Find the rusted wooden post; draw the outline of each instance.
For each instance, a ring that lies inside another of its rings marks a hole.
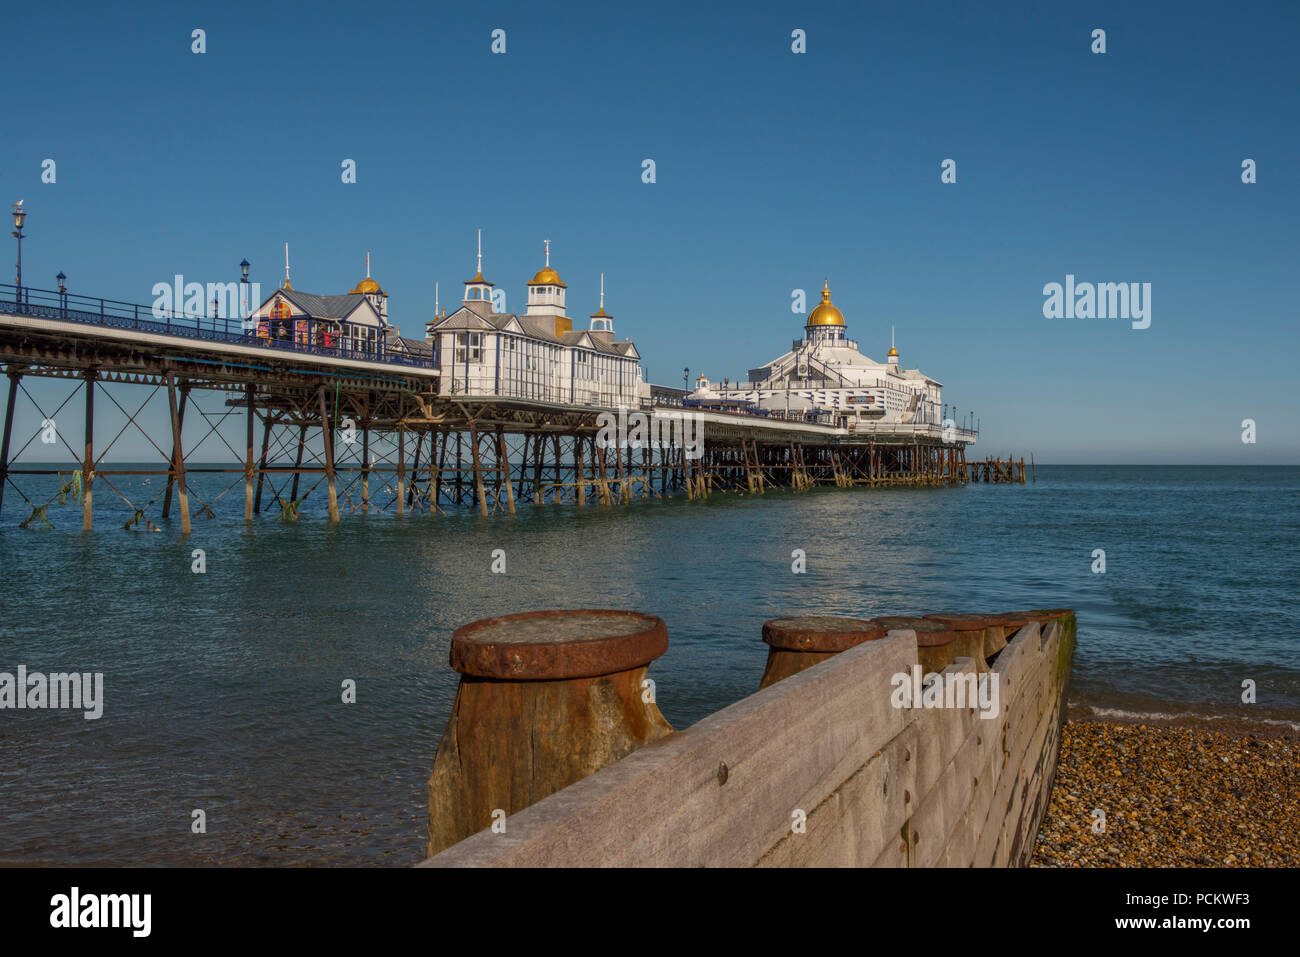
[[[178,497],[178,503],[181,514],[182,534],[187,536],[191,531],[191,519],[186,482],[182,434],[182,422],[178,408],[175,379],[174,375],[167,377],[169,408],[173,435],[172,472],[168,482],[175,481]],[[183,411],[185,395],[182,394],[180,406]]]
[[[974,660],[977,671],[981,673],[989,670],[988,659],[994,656],[1005,645],[1002,621],[998,616],[968,613],[936,613],[924,615],[925,619],[936,621],[949,626],[957,633],[954,643],[954,657],[969,657]]]
[[[876,623],[858,618],[826,616],[805,616],[770,620],[765,623],[762,630],[763,639],[769,646],[767,665],[760,683],[760,689],[798,673],[860,643],[885,637],[887,629]]]
[[[429,781],[428,852],[430,856],[610,764],[637,749],[673,732],[654,701],[653,686],[646,678],[649,663],[668,649],[667,627],[659,617],[624,611],[589,610],[532,612],[482,620],[461,627],[452,635],[450,665],[462,675],[449,722],[440,742]]]
[[[952,663],[956,655],[955,643],[958,633],[950,626],[941,622],[917,617],[897,616],[883,616],[871,619],[873,623],[882,625],[888,630],[908,629],[916,632],[919,663],[926,672],[939,672]]]

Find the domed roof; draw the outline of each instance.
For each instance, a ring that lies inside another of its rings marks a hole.
[[[354,294],[368,294],[377,293],[383,295],[383,291],[377,282],[368,276],[365,279],[361,280],[351,292]]]
[[[528,285],[553,285],[567,288],[566,284],[563,282],[557,272],[548,265],[539,270]]]
[[[821,301],[810,314],[807,322],[807,326],[841,326],[845,325],[842,313],[832,304],[827,280],[824,284]]]
[[[887,354],[890,357],[898,357],[899,354],[895,347],[891,346]]]

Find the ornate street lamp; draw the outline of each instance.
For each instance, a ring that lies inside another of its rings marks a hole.
[[[17,299],[21,304],[22,296],[21,245],[23,237],[22,233],[26,212],[22,206],[23,200],[19,200],[13,207],[12,213],[15,229],[12,234],[17,240],[17,250],[16,279]]]
[[[241,320],[246,320],[251,312],[251,303],[249,300],[248,280],[250,265],[246,258],[240,262],[241,276]]]
[[[56,279],[60,296],[60,306],[66,314],[67,304],[67,299],[66,294],[67,290],[66,283],[66,275],[61,271],[57,274]]]

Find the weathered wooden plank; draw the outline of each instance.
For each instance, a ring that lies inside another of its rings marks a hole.
[[[649,746],[512,816],[503,835],[484,830],[425,862],[434,866],[552,865],[741,866],[755,863],[788,832],[792,809],[815,807],[890,742],[912,719],[911,712],[891,707],[891,677],[918,659],[914,632],[900,632],[862,645],[755,694],[658,743]]]

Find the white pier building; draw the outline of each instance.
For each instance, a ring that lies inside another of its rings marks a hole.
[[[462,305],[449,315],[437,315],[425,325],[440,374],[440,394],[509,397],[559,403],[614,408],[623,405],[636,409],[649,394],[636,348],[630,340],[615,341],[612,316],[605,311],[603,274],[599,310],[590,316],[588,329],[576,329],[566,310],[567,286],[549,263],[549,240],[545,244],[545,264],[528,283],[527,305],[524,314],[497,312],[492,294],[494,284],[482,276],[481,232],[476,275],[466,282]]]
[[[689,399],[706,407],[734,407],[789,416],[808,416],[851,431],[873,431],[864,425],[932,427],[935,432],[943,429],[942,383],[916,369],[904,369],[892,341],[885,362],[878,362],[861,353],[857,342],[847,338],[844,316],[831,300],[828,280],[824,285],[820,302],[807,317],[804,338],[793,342],[791,350],[762,367],[749,370],[749,381],[716,383],[700,376]],[[906,431],[932,431],[927,428]]]

